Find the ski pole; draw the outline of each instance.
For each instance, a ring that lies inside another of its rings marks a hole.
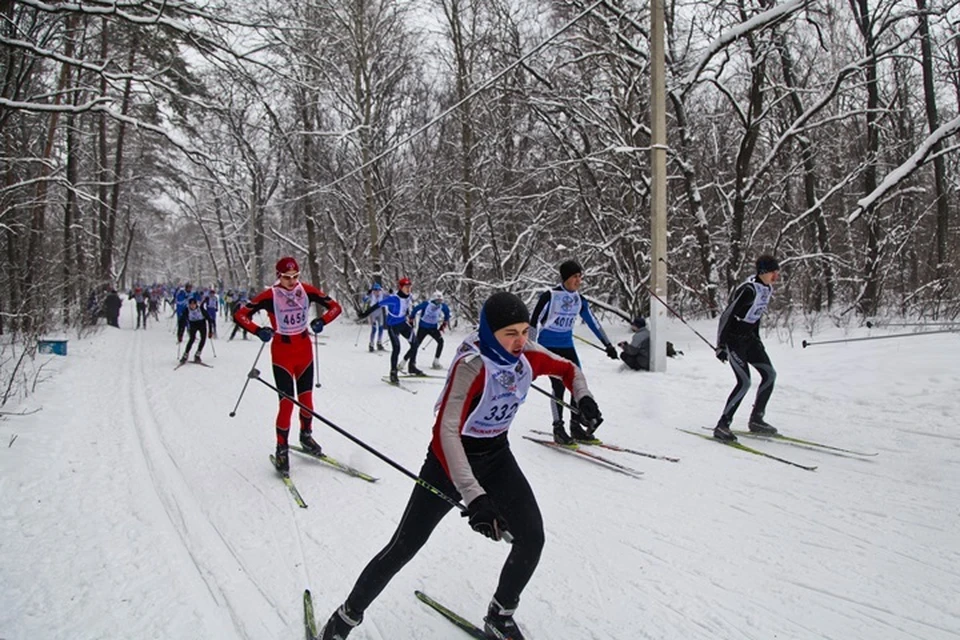
[[[300,402],[297,398],[283,391],[261,378],[259,370],[252,368],[248,375],[248,379],[256,379],[267,387],[281,396],[289,400],[303,411],[307,411],[314,417],[334,430],[338,433],[394,468],[411,479],[418,485],[446,502],[463,513],[467,513],[467,507],[424,480],[387,456],[318,413]],[[512,542],[512,536],[505,530],[500,536],[507,542]]]
[[[229,414],[230,417],[235,417],[237,409],[249,383],[250,377],[248,376],[243,386],[234,408]],[[253,365],[254,371],[257,363],[261,355],[263,350],[267,343],[266,342],[262,342]]]
[[[422,351],[424,349],[427,344],[427,339],[429,339],[433,337],[429,335],[428,334],[422,343],[421,342],[420,349]]]
[[[358,330],[357,335],[355,339],[355,343],[354,346],[357,347],[359,343],[359,338],[363,329],[364,325],[362,322],[358,328]]]
[[[683,317],[683,316],[676,311],[668,304],[648,286],[645,287],[649,293],[655,298],[670,312],[692,331],[714,351],[716,351],[716,347],[688,323]]]
[[[319,350],[319,345],[318,334],[314,334],[315,350],[316,377],[315,387],[318,388],[322,387],[320,380],[320,373]]]
[[[212,336],[208,339],[208,340],[212,352],[215,359],[217,356],[216,351],[214,343]]]
[[[956,329],[945,329],[925,332],[894,334],[885,336],[877,336],[854,338],[831,340],[811,342],[804,340],[802,342],[802,347],[840,343],[887,339],[905,337],[911,337],[947,333],[958,333],[960,330]]]
[[[906,323],[908,322],[898,323],[893,322],[885,323],[875,323],[867,320],[866,324],[867,328],[897,326],[901,327],[912,326],[960,326],[960,322],[948,321],[930,321],[923,323]]]
[[[602,347],[591,341],[581,337],[579,335],[573,334],[574,338],[583,342],[594,348],[604,352],[607,350],[603,347]]]
[[[551,393],[543,389],[536,385],[531,384],[531,388],[548,397],[553,401],[559,405],[568,409],[573,413],[579,414],[579,410],[571,405],[566,403]]]

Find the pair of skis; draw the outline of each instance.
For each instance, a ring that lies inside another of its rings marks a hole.
[[[445,618],[475,640],[490,640],[490,637],[483,630],[455,612],[418,590],[414,593],[419,600],[439,613]],[[308,588],[303,595],[303,603],[305,627],[305,635],[307,640],[317,640],[319,631],[315,618],[311,592]]]
[[[643,475],[643,471],[641,471],[594,453],[582,448],[577,444],[565,445],[557,443],[552,440],[542,439],[524,435],[523,438],[541,445],[561,452],[580,457],[585,460],[607,469],[639,480]]]
[[[412,394],[416,395],[418,391],[407,386],[405,382],[414,381],[442,380],[446,377],[428,374],[418,375],[402,374],[397,377],[404,383],[391,381],[388,376],[384,376],[380,379],[391,386]]]
[[[213,366],[204,362],[199,362],[191,360],[188,360],[184,362],[180,362],[175,366],[174,371],[178,370],[178,369],[187,364],[191,364],[203,366],[209,368],[214,368]]]
[[[738,431],[733,432],[739,437],[744,437],[771,442],[778,442],[811,450],[842,455],[849,455],[865,457],[872,457],[879,454],[874,452],[864,452],[825,444],[814,441],[797,438],[780,434],[761,434],[748,431]],[[737,441],[724,441],[699,432],[685,429],[679,429],[680,431],[722,444],[749,453],[770,459],[802,469],[814,472],[818,466],[803,464],[756,449]]]
[[[294,445],[289,447],[292,450],[320,461],[337,470],[345,474],[373,483],[379,479],[345,464],[325,454],[317,455],[307,451],[299,446]],[[278,470],[277,471],[283,482],[288,489],[297,505],[301,508],[307,508],[308,506],[293,481],[290,477],[289,472],[282,472]],[[273,454],[270,454],[269,459],[272,465],[276,468],[276,460]]]
[[[661,460],[677,463],[681,460],[676,457],[650,453],[605,442],[597,439],[591,441],[577,442],[580,444],[608,449],[614,451],[621,452],[652,459]],[[532,433],[552,437],[552,433],[538,430],[531,430]]]

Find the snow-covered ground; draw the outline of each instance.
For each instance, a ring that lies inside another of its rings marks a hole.
[[[682,458],[678,464],[607,451],[601,453],[646,472],[638,481],[519,438],[530,429],[550,428],[548,399],[533,393],[512,427],[511,442],[544,511],[547,543],[538,569],[516,615],[531,640],[640,639],[943,639],[960,637],[960,428],[960,335],[953,334],[800,348],[800,334],[783,342],[770,333],[766,345],[780,376],[766,418],[787,434],[880,453],[874,458],[845,457],[764,442],[747,444],[820,469],[812,473],[678,432],[714,424],[735,378],[688,328],[674,323],[669,338],[686,354],[661,375],[628,372],[588,345],[578,344],[588,378],[606,419],[597,435],[615,444]],[[190,365],[173,372],[176,349],[170,319],[133,332],[132,305],[126,304],[119,331],[107,328],[86,339],[70,341],[68,357],[46,356],[45,381],[18,410],[42,407],[40,413],[0,420],[0,637],[5,640],[88,639],[302,639],[301,592],[310,587],[321,624],[346,595],[361,569],[390,537],[411,489],[410,480],[326,427],[317,426],[318,438],[330,454],[382,478],[372,485],[294,455],[291,472],[310,508],[298,509],[266,459],[274,445],[275,395],[252,381],[234,418],[229,417],[261,342],[218,340],[204,355],[214,369]],[[366,352],[366,330],[342,318],[326,329],[320,349],[322,387],[315,393],[318,412],[416,472],[428,442],[439,381],[416,382],[417,396],[384,385],[389,356]],[[419,588],[477,622],[483,615],[508,547],[471,532],[463,519],[450,514],[421,552],[375,602],[350,640],[404,640],[460,637],[460,632],[413,598]],[[615,341],[628,337],[626,326],[607,326]],[[741,427],[748,414],[754,388],[737,415]],[[257,366],[272,383],[267,350]],[[835,329],[814,336],[821,341],[844,335]],[[695,325],[712,337],[714,322]]]

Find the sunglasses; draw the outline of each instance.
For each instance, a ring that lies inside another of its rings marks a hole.
[[[297,273],[289,274],[281,274],[280,277],[282,279],[291,280],[295,280],[299,278],[300,274],[298,271]]]

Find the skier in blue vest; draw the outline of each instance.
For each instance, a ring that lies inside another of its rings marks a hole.
[[[756,276],[752,277],[737,287],[719,321],[716,355],[721,362],[729,362],[736,376],[736,384],[728,399],[712,435],[719,440],[736,442],[737,437],[730,429],[733,416],[751,385],[750,364],[760,372],[761,380],[748,424],[750,432],[772,435],[778,431],[763,419],[767,403],[772,393],[776,378],[776,372],[766,352],[759,333],[760,320],[772,297],[774,283],[780,279],[778,262],[772,255],[760,255],[756,262]]]
[[[385,315],[383,310],[376,313],[372,313],[369,317],[370,329],[369,351],[374,353],[376,344],[376,350],[382,351],[386,349],[383,344],[383,336],[385,325]],[[387,294],[384,292],[380,283],[375,282],[367,293],[362,299],[363,304],[368,308],[378,304]]]
[[[435,356],[431,365],[431,369],[442,369],[439,359],[443,351],[444,340],[441,334],[449,324],[450,312],[448,305],[443,301],[443,294],[439,290],[434,292],[429,300],[425,300],[415,306],[411,312],[415,320],[420,315],[416,338],[417,345],[422,344],[426,336],[432,337],[436,343]]]
[[[574,345],[573,332],[578,315],[604,345],[607,356],[615,360],[620,359],[617,350],[591,312],[587,301],[578,293],[583,279],[581,264],[573,260],[567,260],[560,265],[561,284],[542,293],[535,306],[532,316],[530,339],[536,341],[542,346],[580,366],[580,361]],[[569,436],[564,429],[562,406],[554,401],[551,405],[553,416],[553,438],[558,444],[571,445],[577,441],[590,442],[594,440],[593,432],[584,430],[578,413],[571,412]],[[555,398],[563,401],[564,387],[560,380],[550,379]],[[571,400],[570,406],[577,408],[576,400]]]
[[[388,295],[357,316],[362,319],[383,308],[386,312],[386,321],[387,331],[392,347],[389,379],[392,384],[399,385],[398,366],[401,348],[400,339],[401,335],[408,340],[410,345],[404,360],[409,360],[408,373],[412,375],[421,376],[426,374],[416,366],[417,343],[412,327],[413,320],[410,315],[412,282],[409,278],[403,277],[398,280],[398,293]]]

